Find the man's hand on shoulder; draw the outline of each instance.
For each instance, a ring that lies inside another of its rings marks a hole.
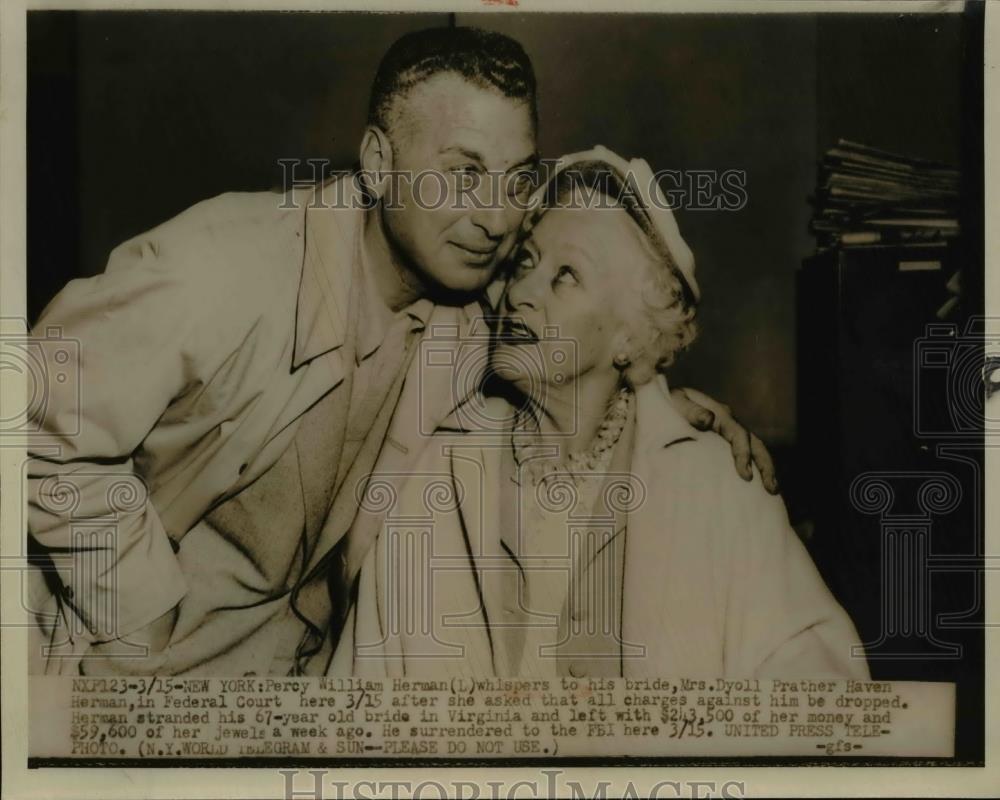
[[[713,430],[731,445],[736,470],[744,480],[750,481],[753,477],[752,465],[756,464],[760,472],[764,488],[771,494],[777,494],[779,489],[773,461],[767,449],[759,438],[740,424],[735,418],[728,407],[695,390],[686,388],[671,389],[671,398],[676,408],[689,423],[698,430]]]

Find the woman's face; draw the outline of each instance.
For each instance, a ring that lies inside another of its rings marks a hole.
[[[557,207],[545,213],[515,257],[515,269],[501,304],[501,323],[492,363],[495,372],[530,396],[539,397],[543,386],[566,386],[595,370],[614,371],[613,357],[626,348],[628,319],[624,319],[622,297],[637,290],[648,256],[641,240],[642,233],[622,208]]]

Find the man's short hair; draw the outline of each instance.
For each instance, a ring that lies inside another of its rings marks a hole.
[[[496,91],[506,97],[528,102],[533,126],[537,124],[536,79],[531,62],[520,44],[506,35],[468,27],[440,27],[405,34],[391,46],[381,61],[373,83],[369,107],[368,123],[389,132],[395,121],[394,115],[396,102],[415,86],[439,73],[453,72],[479,87]]]

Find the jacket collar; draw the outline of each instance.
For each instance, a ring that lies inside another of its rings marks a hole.
[[[354,296],[366,311],[360,315],[356,357],[359,362],[377,350],[387,330],[386,315],[373,305],[378,302],[377,289],[365,269],[361,234],[365,217],[365,202],[350,175],[335,179],[343,184],[339,186],[324,185],[308,189],[294,199],[302,208],[299,234],[302,244],[300,284],[297,299],[295,337],[292,366],[293,370],[308,361],[345,345],[353,287],[358,291]],[[428,298],[419,298],[400,312],[413,320],[415,331],[426,327],[435,305]],[[323,195],[337,197],[337,207],[328,207]]]
[[[349,176],[343,176],[338,181],[350,181],[347,187],[339,187],[335,195],[339,200],[343,193],[345,201],[342,207],[328,208],[323,200],[316,201],[317,190],[322,198],[321,186],[310,189],[295,199],[301,205],[300,236],[302,247],[302,264],[296,311],[295,337],[292,368],[296,369],[302,364],[343,345],[346,339],[348,306],[354,272],[360,272],[360,264],[356,256],[357,236],[363,216],[360,202],[351,202],[360,196]]]
[[[665,376],[659,374],[650,381],[636,390],[636,443],[642,442],[647,452],[659,450],[681,441],[696,440],[701,436],[700,432],[689,424],[676,408],[670,396],[668,383]]]
[[[368,263],[367,257],[360,233],[363,225],[363,219],[358,225],[356,254],[361,263],[359,290],[357,299],[358,307],[361,311],[357,319],[356,363],[360,363],[378,350],[394,320],[404,317],[409,318],[411,332],[426,329],[435,306],[432,300],[422,297],[395,313],[388,309],[379,296],[377,285]]]
[[[459,398],[450,412],[435,426],[435,430],[442,432],[486,434],[503,434],[508,432],[516,416],[516,409],[503,398],[484,395],[481,390],[477,389],[464,398]],[[489,347],[483,343],[483,348]]]
[[[636,447],[643,447],[648,451],[655,451],[679,442],[700,438],[700,432],[689,424],[676,408],[671,398],[666,377],[659,373],[655,378],[636,390]],[[494,397],[487,398],[478,393],[468,398],[439,423],[438,429],[454,432],[499,432],[507,429],[515,413],[505,400]]]

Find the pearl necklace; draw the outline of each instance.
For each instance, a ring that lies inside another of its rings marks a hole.
[[[511,437],[513,453],[517,466],[527,474],[534,485],[551,477],[568,474],[574,483],[578,483],[586,474],[606,470],[610,464],[614,447],[620,439],[630,415],[634,394],[630,388],[623,386],[618,391],[592,441],[586,449],[572,452],[560,460],[532,458],[531,449],[540,448],[540,452],[534,455],[544,454],[546,448],[542,448],[539,432],[529,430],[529,423],[538,421],[528,413],[519,414],[515,422]],[[551,453],[551,444],[548,449]]]

